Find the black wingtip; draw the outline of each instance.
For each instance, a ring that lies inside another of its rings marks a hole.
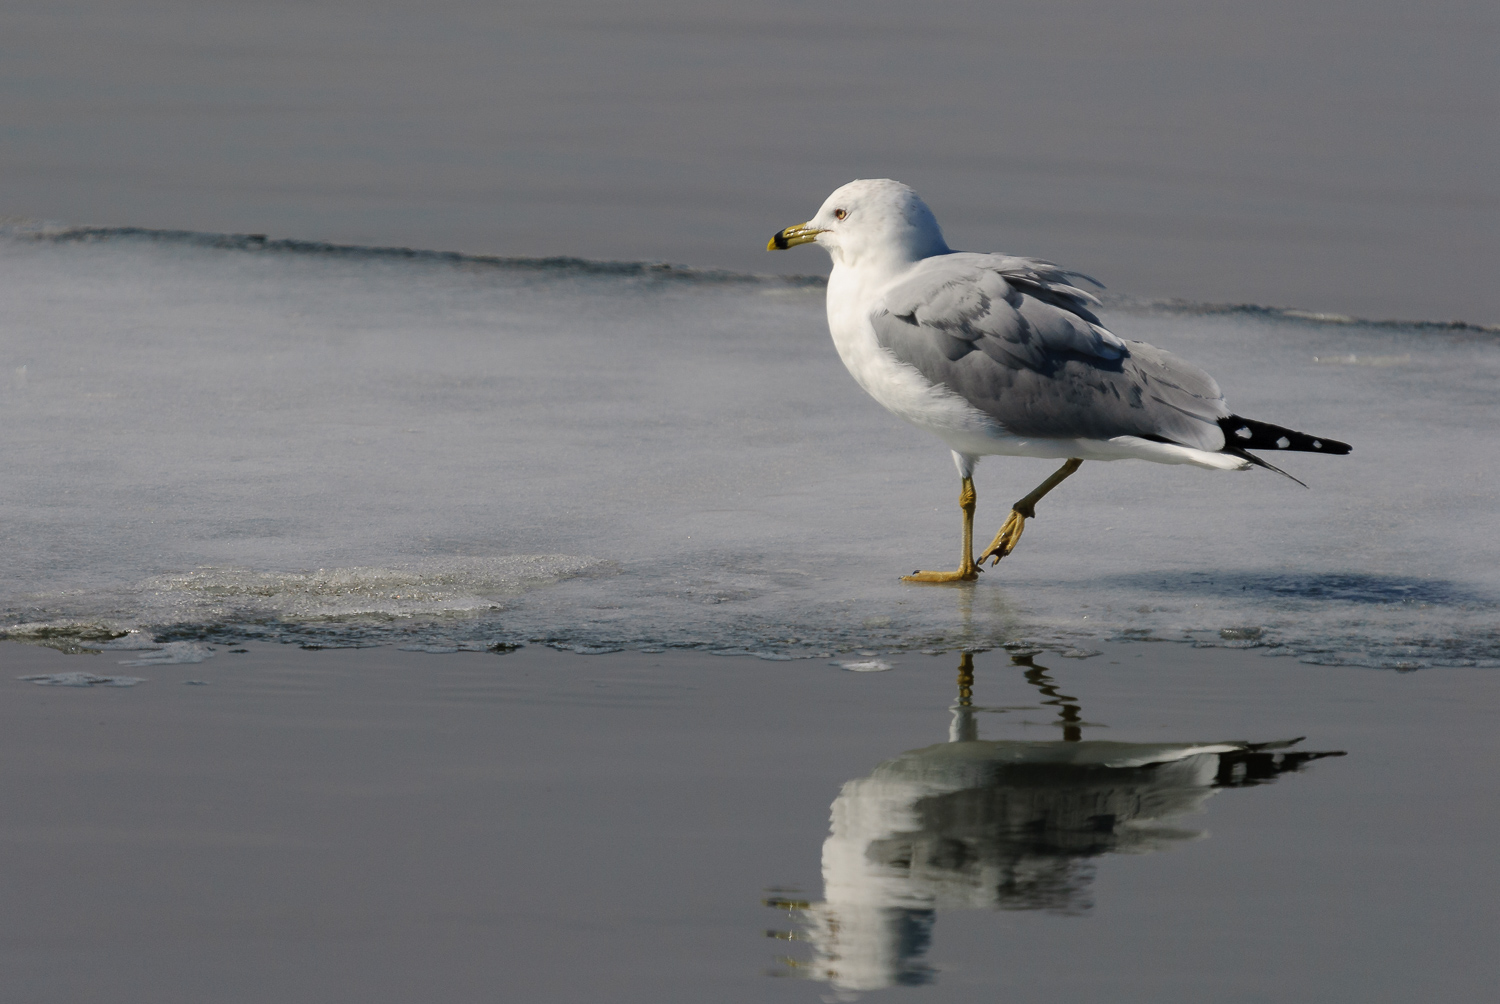
[[[1226,439],[1226,451],[1243,450],[1268,450],[1346,455],[1353,450],[1349,444],[1300,432],[1288,428],[1231,415],[1217,420]]]

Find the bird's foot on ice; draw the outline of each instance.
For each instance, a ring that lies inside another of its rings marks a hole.
[[[965,561],[957,570],[944,572],[936,571],[916,571],[910,575],[902,576],[902,581],[918,583],[934,584],[975,581],[979,576],[981,569],[973,561]]]

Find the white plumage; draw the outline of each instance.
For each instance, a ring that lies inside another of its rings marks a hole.
[[[965,553],[957,573],[913,573],[918,581],[971,580],[979,570],[972,557],[973,470],[980,456],[999,455],[1068,459],[1063,469],[1016,505],[1006,525],[978,561],[999,560],[1013,548],[1036,502],[1086,460],[1137,459],[1227,471],[1269,466],[1246,448],[1346,453],[1349,447],[1232,415],[1214,378],[1193,365],[1147,343],[1122,340],[1104,327],[1092,311],[1099,301],[1076,282],[1094,280],[1038,259],[950,250],[930,209],[908,186],[884,179],[855,181],[836,190],[808,223],[783,229],[767,245],[771,250],[817,242],[834,259],[826,298],[829,329],[841,360],[861,387],[892,413],[935,435],[951,449],[963,483]],[[1251,439],[1226,441],[1226,426]]]

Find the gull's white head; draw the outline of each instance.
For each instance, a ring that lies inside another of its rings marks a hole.
[[[851,181],[831,194],[815,216],[806,223],[778,231],[768,245],[768,250],[784,249],[813,241],[826,248],[836,263],[852,267],[898,267],[950,251],[931,210],[911,188],[888,178]]]

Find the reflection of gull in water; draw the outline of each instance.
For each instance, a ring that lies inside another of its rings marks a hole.
[[[1062,741],[979,741],[971,699],[972,656],[964,654],[949,742],[904,753],[880,765],[867,777],[846,782],[832,807],[831,832],[823,847],[824,902],[811,904],[776,898],[767,904],[800,912],[805,932],[779,935],[812,942],[815,956],[811,963],[791,963],[804,974],[850,991],[929,982],[933,971],[923,963],[937,910],[986,908],[1078,914],[1091,909],[1092,859],[1108,853],[1149,853],[1203,834],[1170,826],[1166,821],[1198,810],[1220,788],[1262,783],[1311,760],[1340,753],[1288,752],[1293,742],[1131,743],[1081,740],[1081,711],[1027,656],[1015,659],[1051,705],[1061,708]]]

